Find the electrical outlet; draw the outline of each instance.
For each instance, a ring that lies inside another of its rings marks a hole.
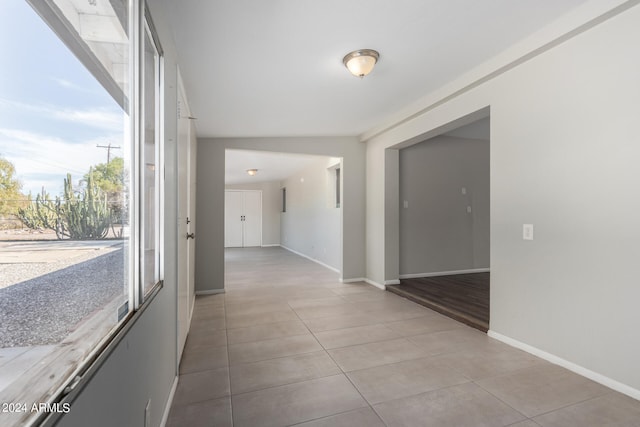
[[[533,234],[534,229],[533,228],[533,224],[523,224],[523,240],[532,240],[534,239]]]

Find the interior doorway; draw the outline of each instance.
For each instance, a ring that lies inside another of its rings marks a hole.
[[[225,263],[230,255],[241,252],[231,248],[262,247],[265,253],[269,252],[269,247],[279,247],[329,268],[341,279],[342,270],[342,229],[344,206],[348,201],[344,200],[343,184],[344,178],[342,158],[311,154],[296,154],[283,152],[235,149],[225,149]],[[262,233],[252,237],[251,232]]]
[[[399,271],[400,285],[387,286],[389,290],[402,295],[442,313],[486,332],[489,328],[490,262],[490,118],[487,117],[402,149],[399,154]]]

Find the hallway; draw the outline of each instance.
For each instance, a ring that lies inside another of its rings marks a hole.
[[[637,425],[640,418],[640,403],[580,376],[489,338],[480,332],[407,300],[364,283],[341,284],[333,272],[281,248],[226,250],[226,294],[197,297],[191,328],[180,368],[180,377],[167,426],[280,426],[293,425],[316,426],[499,426],[516,425],[520,427],[546,426]]]

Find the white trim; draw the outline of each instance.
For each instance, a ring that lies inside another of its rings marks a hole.
[[[382,290],[386,290],[386,286],[383,284],[381,284],[370,279],[366,278],[364,281],[369,284]]]
[[[527,344],[493,331],[489,330],[487,333],[488,336],[513,347],[517,348],[541,358],[552,363],[565,368],[577,374],[585,377],[614,390],[629,396],[640,401],[640,391],[620,382],[571,362],[567,360]]]
[[[209,295],[221,294],[225,293],[225,289],[212,289],[214,290],[210,290],[196,291],[195,294],[196,296]]]
[[[279,245],[283,248],[293,253],[302,257],[310,260],[318,264],[339,274],[341,271],[320,261],[304,254],[294,250],[290,248],[283,245]]]
[[[162,419],[161,420],[160,427],[165,427],[168,420],[168,418],[174,397],[178,382],[179,377],[180,376],[176,375],[170,391],[169,396],[166,403]]]
[[[362,278],[352,278],[348,279],[340,278],[339,280],[340,282],[345,284],[359,282],[366,282],[366,278],[360,277]]]
[[[426,277],[431,277],[453,275],[464,274],[479,273],[490,272],[490,268],[478,268],[476,269],[457,270],[451,271],[434,272],[426,273],[421,273],[403,274],[399,275],[399,279],[417,278]]]
[[[261,248],[262,247],[279,247],[282,245],[278,244],[262,244]]]
[[[384,283],[386,285],[398,285],[400,284],[400,280],[398,279],[395,279],[391,280],[385,280]]]

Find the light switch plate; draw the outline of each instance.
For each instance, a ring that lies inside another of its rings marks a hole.
[[[534,239],[533,234],[534,229],[533,228],[533,224],[523,224],[523,240],[532,240]]]

